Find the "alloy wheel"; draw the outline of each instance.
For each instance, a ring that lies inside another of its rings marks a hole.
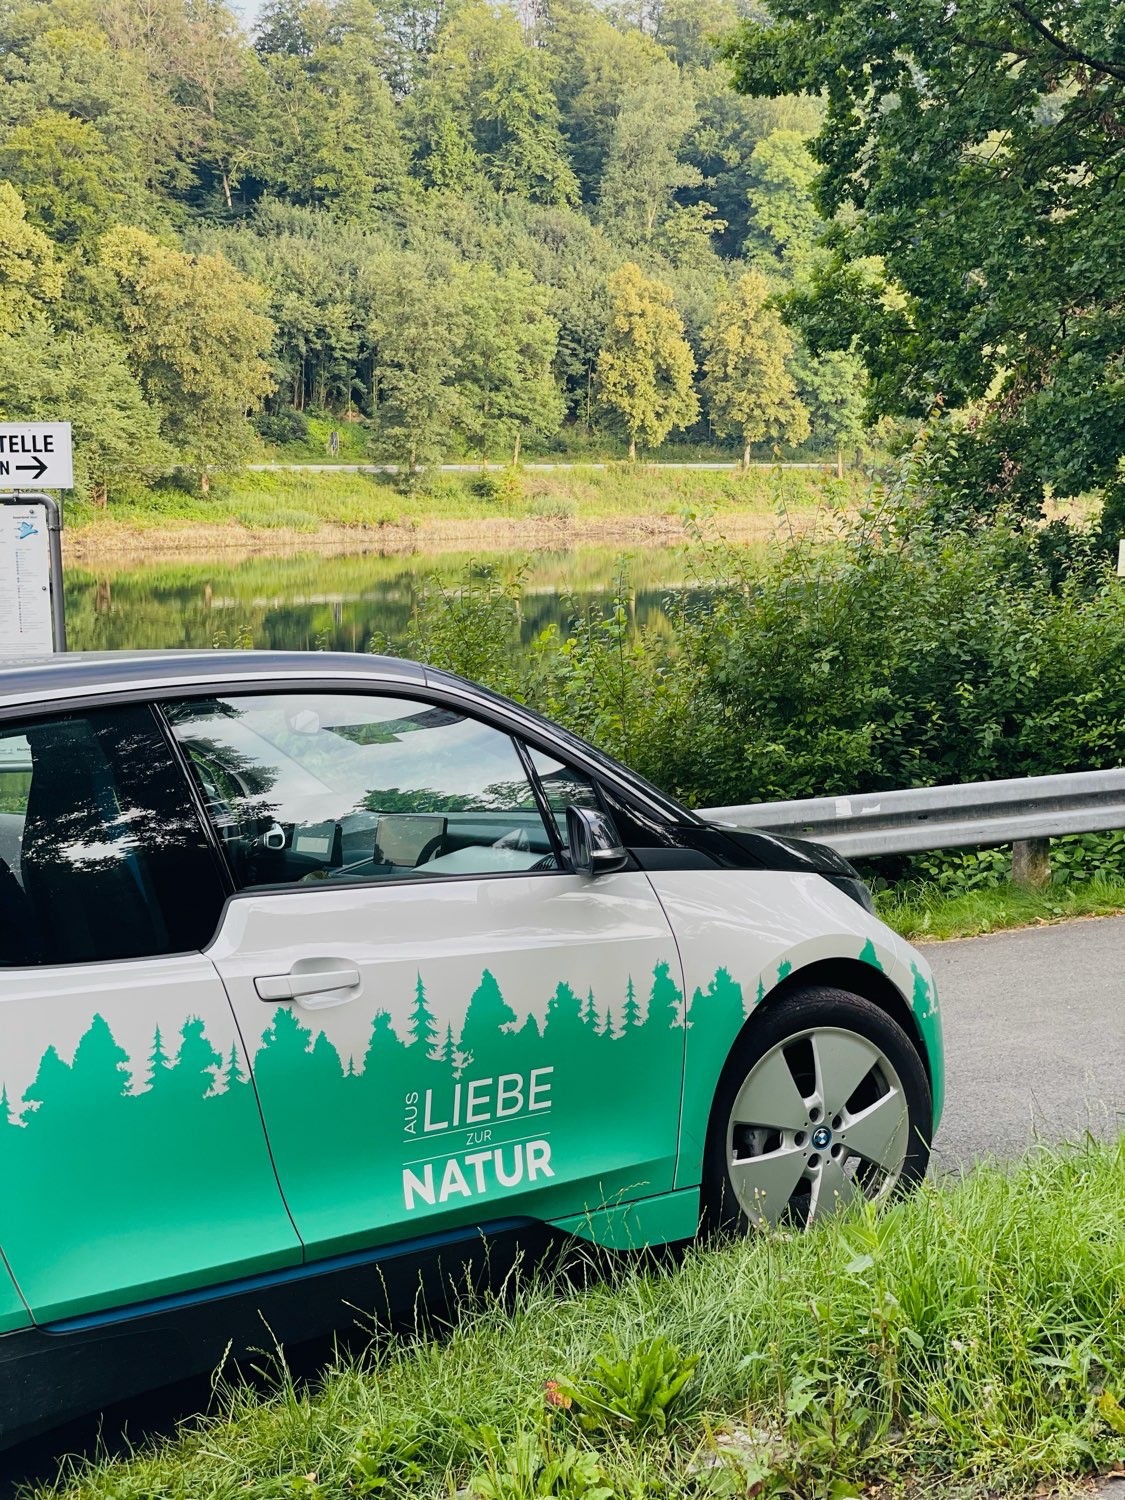
[[[910,1142],[909,1108],[900,1079],[883,1051],[865,1036],[842,1028],[818,1027],[795,1033],[777,1044],[753,1066],[735,1097],[726,1131],[726,1158],[729,1180],[742,1211],[758,1227],[788,1222],[806,1225],[862,1196],[871,1200],[887,1197],[901,1180]]]

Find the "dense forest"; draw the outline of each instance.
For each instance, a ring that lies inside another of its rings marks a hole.
[[[732,0],[668,0],[616,8],[559,0],[529,11],[480,0],[272,0],[249,34],[223,0],[1,0],[0,30],[0,411],[6,418],[71,417],[82,487],[100,501],[117,485],[182,470],[200,476],[233,466],[262,444],[307,441],[310,416],[343,429],[349,453],[414,465],[459,455],[513,457],[523,445],[575,451],[648,452],[671,435],[767,456],[781,444],[831,450],[858,437],[864,408],[861,366],[846,352],[812,354],[774,309],[777,295],[805,285],[821,257],[808,142],[821,125],[820,104],[808,98],[749,99],[733,92],[717,43],[755,15]]]

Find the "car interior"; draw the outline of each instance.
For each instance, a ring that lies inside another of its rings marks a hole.
[[[280,704],[274,699],[247,700],[232,712],[230,703],[186,705],[170,713],[173,728],[197,779],[213,826],[221,839],[239,886],[429,877],[558,869],[557,846],[544,822],[511,740],[504,734],[449,710],[391,700],[343,703],[334,717],[332,700],[296,698]]]

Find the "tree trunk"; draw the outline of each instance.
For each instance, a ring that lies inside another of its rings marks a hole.
[[[751,457],[751,444],[747,442],[744,446],[742,462],[742,467],[745,472],[749,472]]]
[[[517,465],[519,462],[521,442],[521,434],[518,429],[515,436],[513,456],[512,460],[513,466]]]
[[[101,509],[107,508],[108,500],[108,491],[107,484],[105,480],[94,481],[92,488],[92,493],[91,497],[95,506]]]
[[[210,478],[208,473],[204,469],[200,476],[200,483],[201,493],[206,494],[209,492],[210,484]]]
[[[836,459],[836,478],[842,480],[844,476],[844,459],[842,449],[838,449]]]
[[[635,463],[637,458],[637,446],[635,436],[631,436],[630,440],[628,457],[630,462]]]

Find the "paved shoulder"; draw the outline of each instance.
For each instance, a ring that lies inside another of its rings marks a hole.
[[[1076,1138],[1089,1128],[1103,1135],[1125,1129],[1125,918],[1115,916],[922,946],[935,972],[943,1014],[948,1081],[945,1117],[937,1138],[935,1158],[947,1167],[989,1153],[1010,1157],[1024,1150],[1035,1135],[1051,1139]]]

